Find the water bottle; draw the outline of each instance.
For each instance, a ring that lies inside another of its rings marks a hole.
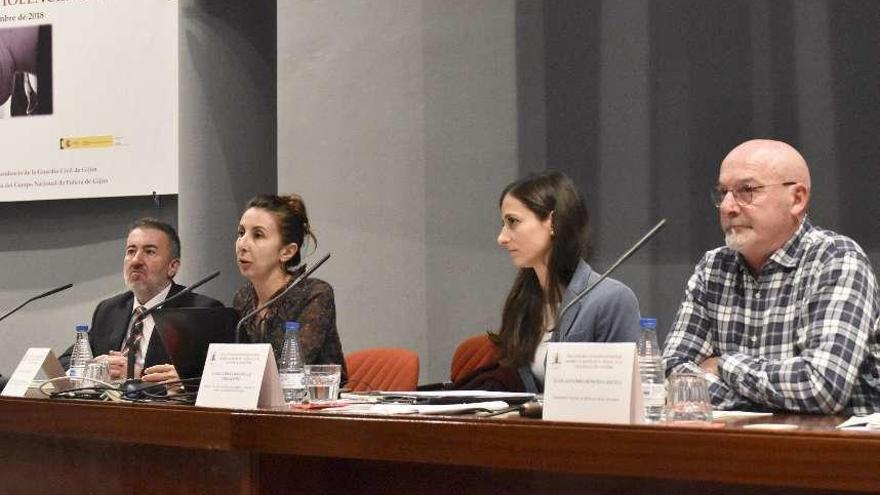
[[[93,357],[88,337],[89,326],[81,324],[76,326],[76,338],[69,363],[68,375],[71,377],[80,378],[84,375],[84,371],[87,364]]]
[[[285,337],[279,364],[279,370],[280,380],[284,396],[284,399],[287,403],[298,404],[303,402],[306,396],[306,390],[303,382],[304,370],[304,362],[298,339],[300,327],[299,323],[295,321],[288,321],[285,325]]]
[[[661,356],[656,330],[657,319],[653,318],[640,318],[640,335],[638,344],[639,366],[642,384],[644,411],[645,409],[645,421],[650,422],[657,422],[663,418],[666,398],[666,392],[664,380],[665,374],[662,367]]]

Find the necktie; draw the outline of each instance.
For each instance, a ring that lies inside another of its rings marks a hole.
[[[143,329],[144,323],[141,317],[146,310],[143,306],[138,306],[134,312],[133,322],[129,337],[126,342],[125,347],[127,350],[127,378],[130,379],[134,378],[135,365],[137,354],[140,349],[140,340],[143,335]]]

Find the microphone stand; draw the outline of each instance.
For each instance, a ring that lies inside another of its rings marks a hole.
[[[568,310],[595,288],[600,283],[612,273],[615,269],[639,250],[644,244],[658,233],[665,225],[667,221],[665,218],[660,220],[657,224],[640,239],[613,264],[596,280],[579,293],[567,304],[562,309],[558,314],[556,319],[554,328],[558,329],[564,314]]]
[[[31,302],[54,294],[71,288],[74,285],[69,283],[62,286],[55,288],[33,297],[27,300],[18,306],[4,314],[5,315],[0,316],[0,322],[13,314]]]
[[[62,286],[54,288],[27,300],[15,308],[0,316],[0,321],[4,320],[31,302],[71,288],[73,284],[69,283]],[[8,379],[4,378],[0,373],[0,393],[4,389]]]
[[[582,299],[607,277],[620,265],[630,257],[637,251],[649,240],[664,227],[666,223],[666,218],[660,220],[657,224],[640,239],[614,263],[596,280],[579,293],[567,304],[562,309],[558,314],[556,319],[554,328],[560,330],[560,324],[564,313]],[[537,400],[533,400],[521,406],[520,415],[526,417],[539,418],[542,416],[543,404]]]

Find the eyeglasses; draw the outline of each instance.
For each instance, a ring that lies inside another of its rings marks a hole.
[[[784,183],[769,184],[754,186],[747,185],[738,187],[730,190],[721,188],[716,188],[711,191],[711,196],[713,204],[716,208],[719,208],[724,199],[731,192],[735,201],[740,206],[746,206],[752,204],[755,192],[768,187],[777,186],[788,186],[797,184],[797,182],[789,181]]]

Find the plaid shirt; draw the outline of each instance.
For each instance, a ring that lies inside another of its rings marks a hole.
[[[880,295],[870,263],[862,249],[852,239],[813,226],[805,219],[795,235],[766,262],[756,280],[740,255],[726,246],[707,252],[689,280],[684,299],[665,344],[663,361],[667,374],[679,371],[701,372],[698,364],[708,357],[719,356],[719,376],[707,373],[713,405],[720,409],[755,408],[829,414],[844,411],[858,415],[880,411],[880,346],[878,342],[878,315],[880,311]]]

